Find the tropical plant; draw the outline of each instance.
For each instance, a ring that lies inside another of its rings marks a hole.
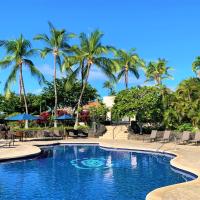
[[[115,90],[114,89],[114,82],[109,81],[105,81],[103,85],[103,88],[105,88],[109,90],[109,95],[111,95],[111,96],[116,94]]]
[[[138,80],[139,76],[139,72],[138,71],[139,67],[145,67],[145,64],[143,60],[135,53],[135,49],[132,49],[128,52],[127,52],[123,50],[118,50],[116,53],[116,59],[115,59],[117,66],[118,64],[119,71],[118,76],[118,80],[119,80],[123,77],[124,77],[125,85],[126,89],[128,89],[128,81],[129,73],[132,73]]]
[[[124,90],[118,93],[115,99],[115,103],[112,109],[112,116],[117,119],[125,117],[129,117],[133,118],[136,117],[136,119],[142,131],[142,127],[144,123],[148,123],[154,126],[158,127],[162,125],[163,119],[163,112],[164,108],[160,88],[156,87],[150,87],[144,86],[146,87],[134,87],[128,90]]]
[[[181,132],[186,131],[194,132],[195,129],[194,128],[192,124],[188,123],[184,123],[180,125],[177,127],[177,130]]]
[[[58,102],[57,95],[57,88],[56,84],[57,72],[57,63],[60,68],[61,71],[61,69],[62,57],[66,56],[66,52],[69,52],[70,50],[70,45],[68,44],[68,40],[71,38],[75,37],[75,34],[66,32],[64,29],[59,30],[54,27],[51,22],[48,22],[49,26],[50,36],[49,36],[46,34],[39,34],[34,37],[35,40],[39,40],[43,41],[46,45],[47,46],[43,48],[45,49],[40,50],[42,59],[43,58],[45,57],[49,54],[53,55],[54,61],[54,76],[53,74],[54,80],[54,95],[55,101],[54,112],[54,116],[56,119],[57,115],[57,106]],[[54,123],[54,127],[57,127],[57,121],[55,120]]]
[[[21,34],[19,38],[14,40],[8,40],[0,41],[1,46],[3,46],[6,50],[7,55],[0,61],[0,64],[1,68],[6,68],[11,65],[13,65],[11,72],[5,84],[4,88],[5,92],[9,91],[10,87],[11,84],[16,81],[17,72],[19,72],[19,80],[20,96],[21,100],[23,96],[25,111],[28,115],[28,109],[26,95],[24,82],[23,73],[23,67],[25,66],[29,68],[32,75],[37,77],[40,83],[44,82],[44,77],[34,65],[32,61],[28,58],[31,56],[35,53],[35,50],[31,48],[31,44],[29,40],[25,39],[22,34]],[[26,124],[26,128],[28,126],[27,122]]]
[[[199,77],[200,77],[200,56],[196,57],[194,62],[192,64],[192,71],[196,73],[195,74]]]
[[[58,102],[58,107],[62,108],[65,107],[72,107],[72,108],[74,111],[77,104],[78,99],[82,89],[82,83],[76,79],[75,78],[73,82],[71,82],[71,87],[66,90],[65,85],[66,80],[68,80],[68,78],[63,78],[59,79],[56,79],[56,83],[58,92],[57,94]],[[41,93],[41,96],[44,101],[45,99],[45,104],[51,108],[52,110],[54,106],[54,83],[53,81],[51,82],[47,82]],[[94,88],[89,84],[86,85],[85,91],[83,95],[82,100],[83,105],[88,103],[90,101],[94,101],[94,100],[99,98],[99,96],[96,89]]]
[[[9,98],[3,95],[0,95],[0,111],[5,113],[8,114],[12,114],[14,112],[18,113],[22,112],[21,108],[21,104],[19,96],[11,92],[9,96]]]
[[[149,63],[145,69],[144,67],[146,78],[146,82],[149,81],[155,81],[155,84],[158,85],[162,85],[162,81],[165,79],[173,78],[172,77],[169,73],[168,71],[173,69],[172,68],[172,67],[167,66],[167,61],[165,59],[161,59],[159,58],[157,62],[149,62]]]
[[[97,67],[107,76],[113,80],[115,79],[114,75],[113,74],[114,66],[113,61],[109,58],[104,56],[112,49],[111,47],[102,45],[101,40],[103,36],[103,33],[98,30],[93,31],[88,37],[85,33],[81,33],[79,37],[80,41],[80,46],[75,46],[73,47],[74,55],[65,60],[65,62],[64,66],[67,68],[71,67],[74,64],[78,64],[78,68],[75,71],[77,72],[79,67],[80,70],[80,65],[83,69],[84,74],[83,81],[84,79],[83,84],[82,90],[79,97],[77,105],[77,111],[75,124],[75,128],[77,127],[78,123],[79,116],[79,112],[83,95],[87,84],[88,82],[89,75],[92,67],[96,66]]]
[[[108,109],[104,104],[100,104],[100,105],[95,107],[95,106],[89,108],[89,116],[92,122],[98,122],[96,123],[104,122],[106,119],[106,115],[109,110]]]
[[[200,82],[199,78],[190,78],[182,81],[179,85],[176,91],[169,95],[170,99],[168,100],[168,104],[165,109],[165,125],[171,128],[176,128],[182,124],[183,124],[187,123],[192,124],[193,127],[200,127],[200,116],[199,112],[200,108],[200,103],[199,99],[200,93]]]

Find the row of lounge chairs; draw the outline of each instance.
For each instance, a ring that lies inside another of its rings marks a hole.
[[[180,145],[181,144],[193,143],[197,144],[200,143],[200,132],[195,133],[194,139],[191,139],[191,133],[188,131],[184,131],[181,136],[177,141]],[[172,136],[172,131],[165,130],[163,136],[160,141],[163,142],[169,142]],[[158,131],[156,130],[152,130],[151,134],[149,138],[143,140],[149,140],[150,142],[154,142],[158,140],[159,139],[158,135]]]
[[[82,130],[76,130],[72,129],[64,131],[56,130],[50,131],[52,130],[46,130],[40,131],[39,135],[36,136],[37,133],[34,131],[7,131],[3,133],[5,139],[0,139],[0,147],[4,147],[14,145],[15,140],[18,139],[22,142],[30,139],[26,139],[28,138],[32,138],[29,140],[39,141],[43,140],[41,141],[56,140],[61,140],[65,138],[66,137],[72,137],[76,138],[81,137],[83,138],[88,137],[88,133]]]

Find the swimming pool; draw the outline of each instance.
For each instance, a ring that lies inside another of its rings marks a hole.
[[[157,188],[194,179],[195,177],[188,173],[181,173],[170,166],[171,156],[152,154],[141,152],[134,152],[123,150],[104,149],[96,145],[77,145],[69,145],[57,146],[44,148],[44,156],[40,157],[36,159],[10,162],[0,164],[0,199],[3,200],[52,200],[103,200],[145,200],[146,195],[151,191]]]

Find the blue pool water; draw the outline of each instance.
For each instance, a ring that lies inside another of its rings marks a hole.
[[[122,150],[118,151],[103,149],[98,146],[92,145],[67,145],[63,146],[48,147],[45,151],[45,156],[40,158],[29,160],[5,163],[0,164],[0,200],[87,200],[145,200],[146,195],[151,191],[160,187],[191,180],[195,178],[190,175],[182,174],[171,168],[169,163],[171,158],[161,155],[155,155],[146,153],[125,151]]]

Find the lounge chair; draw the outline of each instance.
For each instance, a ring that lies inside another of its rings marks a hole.
[[[189,142],[190,138],[190,132],[188,131],[184,131],[179,141],[178,140],[178,144],[187,144]]]
[[[0,147],[9,146],[10,147],[13,141],[11,140],[4,139],[0,139]]]
[[[82,130],[68,129],[67,132],[67,137],[77,137],[75,138],[80,137],[88,137],[88,133]]]
[[[143,141],[148,140],[151,142],[153,142],[157,140],[157,130],[152,130],[151,134],[149,138],[144,138]]]
[[[48,130],[44,130],[43,133],[43,137],[41,138],[35,139],[38,140],[43,140],[47,141],[52,140],[59,140],[63,138],[57,135],[58,134],[56,131],[56,133],[53,131]]]
[[[55,130],[53,131],[54,137],[56,137],[62,139],[63,139],[63,135],[60,130]]]
[[[68,129],[67,131],[66,129],[67,137],[67,138],[70,137],[78,137],[78,130],[72,129]]]
[[[195,138],[192,140],[190,140],[191,143],[195,143],[197,145],[200,141],[200,132],[198,132],[195,134]]]
[[[161,142],[169,142],[170,141],[171,131],[169,131],[165,130],[164,132],[163,139],[162,137]]]
[[[81,137],[88,137],[88,133],[82,130],[78,130],[78,136]]]

